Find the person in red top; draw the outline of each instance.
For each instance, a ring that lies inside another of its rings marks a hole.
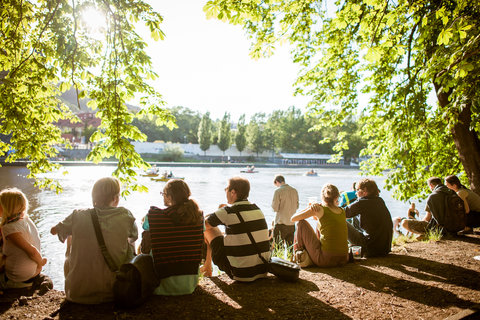
[[[196,202],[190,198],[191,193],[188,185],[182,180],[175,179],[168,181],[162,193],[165,209],[152,206],[144,220],[143,227],[145,231],[142,236],[142,253],[152,253],[157,274],[161,280],[159,285],[153,292],[158,295],[179,295],[192,293],[198,283],[199,266],[202,258],[202,248],[204,241],[203,232],[204,228],[203,215]]]

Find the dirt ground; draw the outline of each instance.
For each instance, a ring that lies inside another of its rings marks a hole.
[[[394,247],[392,253],[386,257],[358,260],[343,267],[330,269],[310,268],[301,271],[298,283],[285,283],[273,276],[247,284],[234,282],[224,275],[203,279],[193,295],[176,297],[153,296],[141,307],[128,311],[115,309],[112,304],[85,306],[64,302],[64,293],[52,290],[42,295],[38,292],[25,292],[6,293],[0,296],[0,319],[207,319],[442,319],[480,308],[480,262],[472,257],[480,255],[480,235],[473,235],[460,238],[447,238],[437,242],[414,242]],[[476,313],[461,319],[480,319],[480,314]]]

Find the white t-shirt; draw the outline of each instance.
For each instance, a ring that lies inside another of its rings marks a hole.
[[[20,233],[25,240],[34,246],[40,251],[40,240],[37,229],[34,223],[30,220],[29,216],[25,214],[23,218],[17,221],[6,224],[1,228],[4,242],[3,249],[3,254],[7,257],[6,259],[5,272],[10,281],[19,282],[26,281],[34,276],[37,268],[37,263],[30,258],[25,251],[21,249],[7,239],[7,236],[14,233]]]

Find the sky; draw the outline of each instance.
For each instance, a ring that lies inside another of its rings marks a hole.
[[[293,85],[299,68],[291,62],[288,47],[281,47],[272,58],[258,60],[254,60],[249,57],[250,42],[241,26],[235,26],[213,19],[207,20],[203,8],[206,0],[163,0],[161,1],[150,1],[154,9],[164,17],[161,27],[166,36],[165,40],[154,41],[148,36],[144,36],[148,43],[147,53],[152,57],[153,69],[160,77],[152,83],[167,103],[167,107],[182,106],[204,113],[209,111],[212,119],[222,118],[225,112],[229,112],[233,121],[237,121],[241,114],[246,114],[247,119],[257,112],[270,113],[274,110],[284,110],[293,105],[305,111],[306,97],[293,97],[294,89]]]

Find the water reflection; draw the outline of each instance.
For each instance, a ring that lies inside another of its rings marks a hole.
[[[65,175],[60,172],[47,175],[58,179],[64,188],[64,192],[58,195],[54,192],[49,190],[40,191],[33,186],[33,181],[25,177],[28,173],[27,168],[17,167],[0,167],[0,188],[15,186],[23,190],[30,202],[30,209],[29,213],[38,228],[42,244],[42,253],[49,259],[43,271],[52,278],[56,289],[63,290],[63,267],[65,246],[49,233],[50,228],[61,221],[75,209],[91,207],[91,189],[95,181],[102,177],[110,175],[114,168],[110,166],[75,166],[66,168],[69,173]],[[271,208],[271,202],[275,188],[272,181],[277,173],[284,175],[287,183],[298,189],[300,200],[300,208],[305,207],[308,203],[308,197],[316,196],[320,198],[320,191],[323,184],[332,183],[342,190],[350,190],[352,182],[360,178],[358,170],[348,169],[319,169],[316,177],[303,176],[306,169],[258,168],[259,172],[254,174],[240,173],[240,168],[211,168],[181,167],[175,168],[159,167],[160,172],[174,170],[174,175],[184,177],[192,192],[192,197],[196,199],[206,215],[217,209],[218,204],[226,202],[224,189],[228,178],[236,175],[240,175],[248,178],[251,184],[250,200],[258,205],[264,213],[270,226],[275,214]],[[137,219],[137,225],[147,212],[151,205],[163,206],[163,199],[159,194],[163,189],[165,182],[155,182],[146,177],[139,177],[140,181],[150,189],[148,193],[133,193],[127,198],[121,200],[120,205],[129,209]],[[375,178],[381,190],[381,194],[393,216],[405,216],[409,205],[393,199],[388,191],[384,190],[384,178]]]

